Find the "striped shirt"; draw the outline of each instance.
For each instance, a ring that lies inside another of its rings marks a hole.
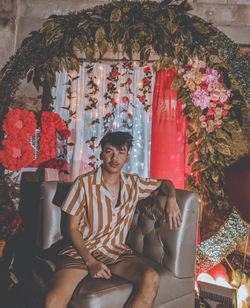
[[[123,253],[130,253],[133,251],[124,243],[131,224],[136,206],[138,201],[147,197],[160,185],[161,181],[150,179],[141,179],[138,175],[132,174],[121,173],[120,204],[116,207],[112,202],[112,198],[110,193],[106,187],[102,177],[102,170],[100,166],[98,169],[85,175],[79,176],[72,185],[65,200],[61,206],[62,210],[71,215],[80,215],[79,231],[81,232],[85,245],[91,254],[100,261],[104,262],[113,262]],[[67,246],[59,255],[67,255],[77,259],[81,258],[80,254],[71,246]]]

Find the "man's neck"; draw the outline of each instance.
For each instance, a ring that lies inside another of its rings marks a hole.
[[[111,173],[106,170],[104,169],[106,168],[101,167],[102,169],[102,175],[103,179],[106,184],[115,185],[119,183],[120,183],[121,173],[122,172],[116,173]]]

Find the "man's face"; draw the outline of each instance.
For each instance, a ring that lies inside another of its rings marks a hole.
[[[125,163],[129,161],[130,155],[128,154],[128,150],[127,145],[122,146],[120,149],[118,149],[110,144],[107,144],[104,148],[101,154],[101,158],[103,161],[103,165],[104,169],[110,173],[120,173]]]

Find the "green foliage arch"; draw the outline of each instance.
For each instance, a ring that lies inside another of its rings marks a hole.
[[[227,79],[227,83],[234,92],[235,101],[231,114],[231,124],[228,130],[223,130],[223,134],[210,134],[205,140],[202,148],[194,145],[198,136],[190,134],[190,143],[193,152],[198,154],[199,160],[192,169],[200,172],[204,178],[199,187],[194,182],[193,178],[189,178],[189,188],[200,192],[204,200],[208,200],[222,210],[229,210],[230,206],[224,192],[223,173],[224,168],[237,160],[239,155],[233,155],[233,140],[237,134],[241,134],[241,117],[250,101],[250,68],[248,56],[240,56],[240,48],[221,32],[205,21],[190,14],[191,7],[186,0],[179,5],[173,4],[168,0],[160,2],[148,1],[118,1],[65,15],[54,15],[49,17],[38,31],[34,31],[23,41],[21,46],[0,71],[0,123],[2,124],[3,119],[22,79],[32,80],[37,89],[42,88],[42,110],[51,110],[52,101],[51,90],[56,81],[56,73],[64,69],[68,72],[72,70],[79,71],[81,62],[77,55],[76,50],[84,53],[88,62],[99,61],[110,46],[115,53],[121,45],[122,52],[127,59],[132,59],[134,53],[139,53],[141,62],[146,63],[152,50],[159,56],[159,60],[154,64],[156,70],[160,68],[173,68],[174,61],[185,64],[189,58],[196,56],[199,58],[210,57],[210,64],[214,65],[211,55],[220,57],[223,61],[220,67]],[[191,112],[186,112],[190,119],[199,115],[193,108]],[[223,146],[221,151],[215,150],[214,144],[219,141]],[[4,133],[1,128],[0,140],[4,139]],[[2,177],[4,174],[4,169],[1,165],[0,171]],[[95,59],[97,49],[99,53],[99,58]],[[183,91],[181,96],[185,97],[185,93]]]

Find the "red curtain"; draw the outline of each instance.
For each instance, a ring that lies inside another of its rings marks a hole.
[[[186,128],[186,123],[182,111],[182,104],[180,100],[176,101],[177,90],[170,88],[173,80],[177,74],[177,70],[167,70],[161,69],[156,74],[153,99],[152,122],[151,141],[150,177],[158,179],[171,179],[176,188],[183,189],[184,187],[184,180],[190,169],[187,166],[187,148],[184,144],[186,140],[186,136],[185,132]]]

